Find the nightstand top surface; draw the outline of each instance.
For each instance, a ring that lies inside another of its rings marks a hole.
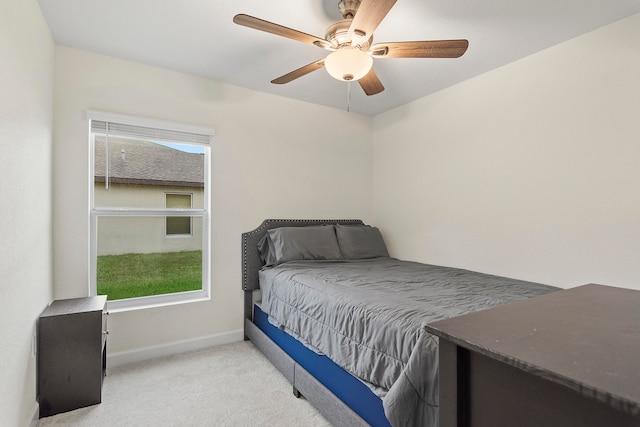
[[[56,316],[60,315],[84,312],[101,311],[105,309],[107,298],[107,296],[94,296],[88,297],[55,300],[43,311],[40,317]]]

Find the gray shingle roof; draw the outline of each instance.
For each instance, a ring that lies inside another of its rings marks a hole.
[[[143,184],[152,185],[166,185],[204,187],[204,154],[188,153],[169,147],[145,141],[110,137],[108,142],[109,162],[109,181],[115,183]],[[95,182],[105,182],[105,137],[96,136],[95,149]]]

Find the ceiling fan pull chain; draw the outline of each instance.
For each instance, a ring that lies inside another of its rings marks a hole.
[[[351,81],[348,81],[347,84],[347,107],[346,111],[349,112],[350,110],[351,91]]]

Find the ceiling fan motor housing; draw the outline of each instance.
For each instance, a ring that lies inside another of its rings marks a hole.
[[[325,39],[331,44],[332,48],[337,49],[346,45],[351,45],[352,40],[348,36],[348,31],[352,23],[352,19],[345,19],[336,22],[328,27],[326,31]],[[360,42],[357,47],[363,51],[368,51],[373,41],[373,36],[368,39],[368,40]]]
[[[336,22],[328,27],[325,34],[325,38],[331,45],[332,49],[338,49],[344,46],[352,46],[352,41],[348,34],[351,25],[354,17],[361,4],[361,0],[340,0],[338,6],[339,11],[342,15],[344,19]],[[367,51],[373,42],[373,36],[372,36],[366,40],[359,42],[357,46],[353,46],[363,51]]]

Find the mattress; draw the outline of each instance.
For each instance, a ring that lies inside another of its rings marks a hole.
[[[382,399],[385,413],[392,426],[438,426],[438,339],[423,328],[428,323],[555,291],[554,287],[465,270],[398,260],[388,257],[371,259],[344,261],[292,261],[260,270],[259,274],[263,310],[268,314],[270,322],[315,352],[324,355],[369,386]]]

